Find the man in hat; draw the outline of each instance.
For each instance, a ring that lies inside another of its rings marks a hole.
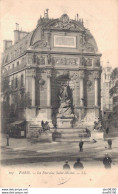
[[[84,151],[83,150],[83,146],[84,142],[81,140],[79,143],[80,152]]]
[[[109,127],[107,127],[106,129],[106,133],[108,136],[109,131]]]
[[[82,163],[80,162],[80,158],[77,158],[77,160],[74,165],[73,168],[78,169],[83,169],[84,167]]]
[[[106,152],[104,159],[103,158],[103,163],[105,168],[111,168],[112,159],[109,157],[107,153]]]
[[[70,165],[68,164],[68,160],[66,160],[64,166],[63,164],[63,169],[65,170],[69,169],[68,170],[70,169]]]
[[[110,139],[108,139],[108,148],[111,149],[112,147],[112,140]]]

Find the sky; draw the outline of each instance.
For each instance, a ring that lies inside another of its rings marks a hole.
[[[1,38],[0,45],[0,50],[3,51],[3,40],[14,40],[14,34],[13,32],[16,28],[16,23],[18,23],[21,29],[28,32],[33,31],[37,24],[37,20],[41,17],[39,16],[44,14],[44,11],[47,7],[49,10],[49,18],[59,18],[62,14],[67,13],[70,19],[75,19],[75,15],[78,13],[80,18],[83,18],[85,27],[89,29],[93,35],[97,43],[99,51],[102,55],[101,60],[103,66],[107,66],[107,61],[109,61],[109,65],[113,67],[118,67],[118,0],[0,0],[0,40]]]

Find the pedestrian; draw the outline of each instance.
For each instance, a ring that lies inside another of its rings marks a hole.
[[[81,140],[79,143],[80,152],[84,151],[83,150],[83,146],[84,142]]]
[[[44,121],[42,119],[41,124],[43,130],[44,127]]]
[[[104,159],[103,158],[103,163],[105,168],[111,168],[112,159],[109,157],[107,153],[106,152]]]
[[[106,130],[106,134],[110,133],[109,132],[109,127],[107,127]]]
[[[68,169],[69,170],[70,169],[70,165],[68,164],[68,160],[66,160],[64,166],[63,164],[63,168],[64,170]]]
[[[84,167],[82,163],[80,162],[80,158],[77,158],[77,160],[74,165],[73,168],[76,169],[83,169]]]
[[[85,129],[88,136],[90,137],[91,135],[91,131],[87,128]]]
[[[112,140],[110,139],[108,139],[108,148],[111,149],[112,147]]]

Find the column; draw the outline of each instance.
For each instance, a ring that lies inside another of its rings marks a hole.
[[[32,80],[32,106],[36,107],[35,106],[35,76],[33,71]]]
[[[50,82],[51,76],[51,70],[48,70],[47,73],[47,106],[51,106],[51,80]]]
[[[47,42],[47,47],[50,47],[50,32],[46,31],[48,32],[45,32],[46,44]]]
[[[99,72],[97,71],[94,72],[95,86],[95,105],[97,108],[98,104],[98,86]]]
[[[26,92],[27,94],[30,93],[31,103],[32,106],[35,106],[35,84],[36,70],[34,69],[28,69],[26,72]]]
[[[51,121],[51,70],[47,70],[47,118],[50,122]],[[50,124],[51,124],[52,123],[50,123]]]
[[[84,84],[83,86],[84,82],[84,71],[82,70],[83,71],[79,71],[80,87],[80,106],[84,106]]]

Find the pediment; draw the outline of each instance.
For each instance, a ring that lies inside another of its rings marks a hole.
[[[52,21],[45,25],[47,26],[43,27],[46,29],[53,29],[62,30],[64,29],[77,31],[81,31],[85,29],[81,22],[80,21],[70,20],[67,14],[63,14],[60,18]]]

